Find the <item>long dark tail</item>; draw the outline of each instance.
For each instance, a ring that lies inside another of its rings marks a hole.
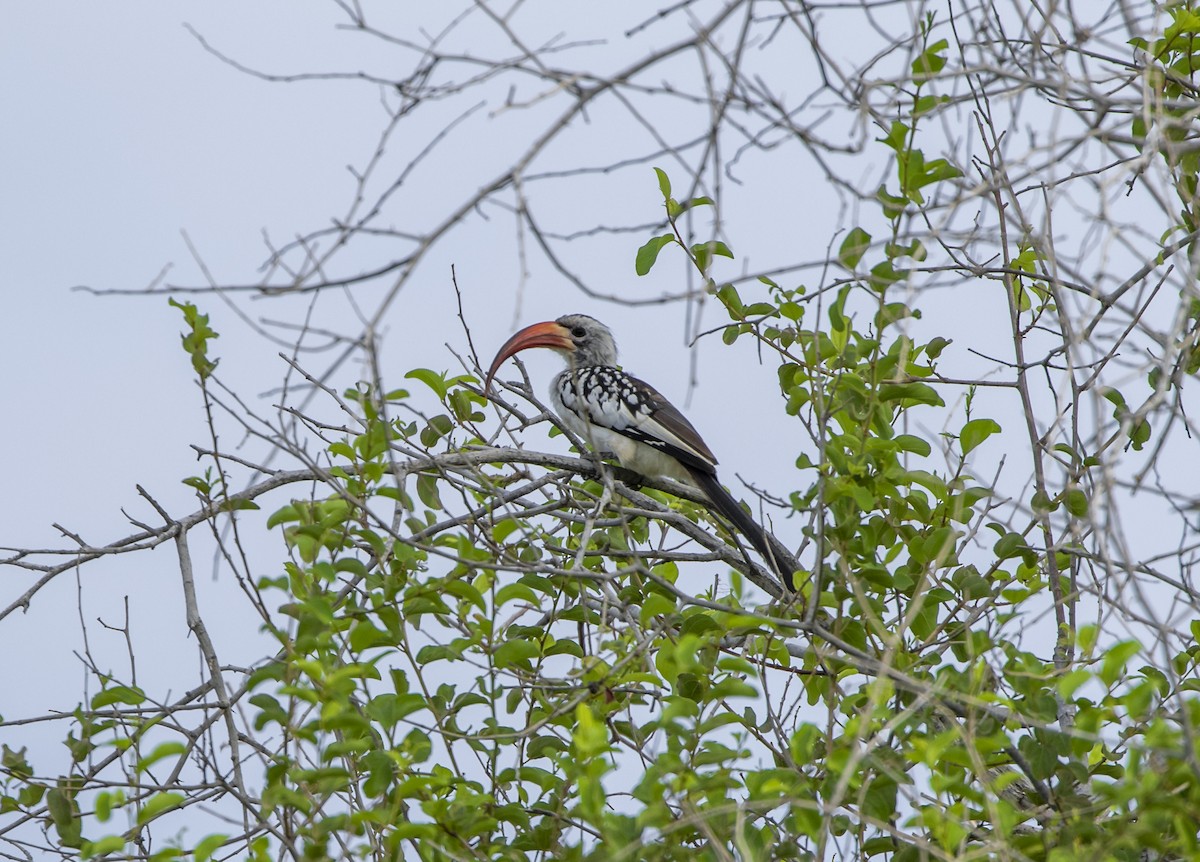
[[[724,488],[713,473],[689,469],[690,474],[695,482],[704,492],[718,512],[735,526],[740,533],[752,544],[779,578],[786,590],[793,590],[793,573],[799,568],[796,560],[781,542],[759,525]]]

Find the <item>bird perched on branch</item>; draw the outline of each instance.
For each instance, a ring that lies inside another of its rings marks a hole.
[[[759,526],[719,482],[716,475],[717,460],[690,422],[652,386],[616,367],[617,349],[610,329],[593,318],[582,314],[570,314],[553,321],[534,324],[515,333],[499,350],[486,375],[485,391],[489,389],[495,373],[505,360],[524,349],[539,347],[549,348],[563,356],[569,366],[553,379],[550,390],[551,403],[564,425],[601,453],[613,453],[622,466],[646,477],[667,477],[693,485],[703,491],[718,512],[738,529],[753,545],[790,590],[797,563],[781,543]]]

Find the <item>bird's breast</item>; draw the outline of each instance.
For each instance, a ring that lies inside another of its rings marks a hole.
[[[608,366],[591,366],[565,370],[555,378],[552,385],[551,397],[556,408],[584,423],[618,431],[637,425],[649,418],[652,409],[647,395],[625,374],[618,369]]]

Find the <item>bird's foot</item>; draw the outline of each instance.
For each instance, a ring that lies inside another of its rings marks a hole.
[[[635,490],[642,488],[644,477],[621,465],[618,455],[614,452],[605,450],[600,451],[589,451],[581,454],[581,458],[591,464],[597,476],[602,475],[606,472]]]
[[[595,469],[599,470],[604,461],[618,461],[616,454],[610,451],[587,451],[581,453],[581,458],[593,464]]]

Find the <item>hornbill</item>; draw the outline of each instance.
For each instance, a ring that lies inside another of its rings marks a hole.
[[[718,511],[751,542],[790,591],[797,564],[781,543],[759,526],[719,482],[716,473],[717,460],[691,423],[663,396],[650,385],[616,367],[617,349],[610,329],[590,316],[572,313],[552,321],[534,324],[515,333],[499,350],[487,373],[484,390],[489,392],[494,375],[506,359],[527,348],[548,347],[563,356],[569,366],[553,379],[550,389],[551,403],[564,425],[599,452],[612,452],[623,467],[646,477],[668,477],[700,488]]]

